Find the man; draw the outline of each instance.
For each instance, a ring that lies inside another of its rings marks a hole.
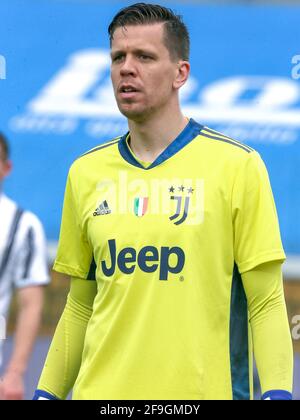
[[[40,323],[43,303],[43,286],[49,282],[44,234],[41,224],[35,215],[27,211],[22,210],[2,192],[3,181],[11,172],[12,164],[9,158],[8,144],[4,136],[0,132],[0,316],[3,324],[7,315],[13,289],[17,289],[18,312],[13,351],[0,382],[0,400],[19,400],[24,398],[24,376],[29,358]],[[4,341],[0,340],[0,360],[1,358],[1,346]]]
[[[111,44],[111,77],[119,109],[128,119],[129,133],[90,151],[77,160],[71,167],[66,188],[59,247],[54,269],[71,277],[71,288],[67,304],[54,337],[34,399],[64,399],[73,387],[73,399],[250,399],[252,395],[252,339],[260,378],[264,399],[290,399],[292,388],[292,348],[282,287],[281,265],[285,258],[281,243],[276,213],[266,170],[258,154],[251,148],[199,124],[183,115],[179,105],[178,92],[189,76],[189,38],[187,30],[181,19],[166,8],[140,3],[121,10],[113,20],[109,28]]]

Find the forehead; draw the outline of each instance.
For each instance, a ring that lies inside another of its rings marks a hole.
[[[146,48],[161,49],[166,49],[164,42],[164,23],[154,23],[156,24],[138,25],[130,25],[123,27],[118,27],[115,31],[112,38],[111,47],[112,51],[116,49]]]

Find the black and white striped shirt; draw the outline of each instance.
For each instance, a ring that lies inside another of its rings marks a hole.
[[[47,265],[46,244],[43,228],[40,221],[33,213],[19,209],[16,203],[3,194],[0,194],[0,318],[5,319],[7,315],[12,294],[14,288],[24,288],[30,286],[49,284],[49,274]],[[0,366],[1,364],[1,344],[3,342],[0,338]]]

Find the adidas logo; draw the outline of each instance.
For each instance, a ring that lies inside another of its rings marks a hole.
[[[104,200],[95,211],[93,214],[93,216],[106,215],[111,213],[111,211],[106,200]]]

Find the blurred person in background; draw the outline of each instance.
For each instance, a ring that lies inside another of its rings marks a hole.
[[[40,221],[33,213],[20,209],[18,205],[3,193],[3,181],[11,173],[12,164],[9,158],[9,147],[6,138],[0,132],[0,315],[4,320],[7,316],[14,287],[17,293],[18,308],[13,350],[8,363],[4,368],[4,373],[0,380],[0,400],[20,400],[24,398],[24,377],[29,359],[40,325],[43,303],[44,285],[49,284],[49,274],[47,264],[45,238],[43,228]],[[0,367],[2,363],[2,348],[3,340],[0,340]]]
[[[228,399],[243,400],[252,398],[252,348],[255,354],[264,399],[287,400],[292,399],[293,352],[283,292],[281,266],[285,256],[281,241],[277,216],[267,171],[258,153],[250,147],[184,116],[179,103],[179,91],[189,77],[189,34],[181,18],[162,6],[140,3],[121,10],[109,26],[111,49],[111,76],[118,108],[128,121],[129,132],[91,150],[76,160],[69,171],[66,189],[58,251],[53,269],[71,278],[71,287],[66,306],[53,339],[34,399],[64,399],[73,387],[73,399],[118,400],[183,400]]]

